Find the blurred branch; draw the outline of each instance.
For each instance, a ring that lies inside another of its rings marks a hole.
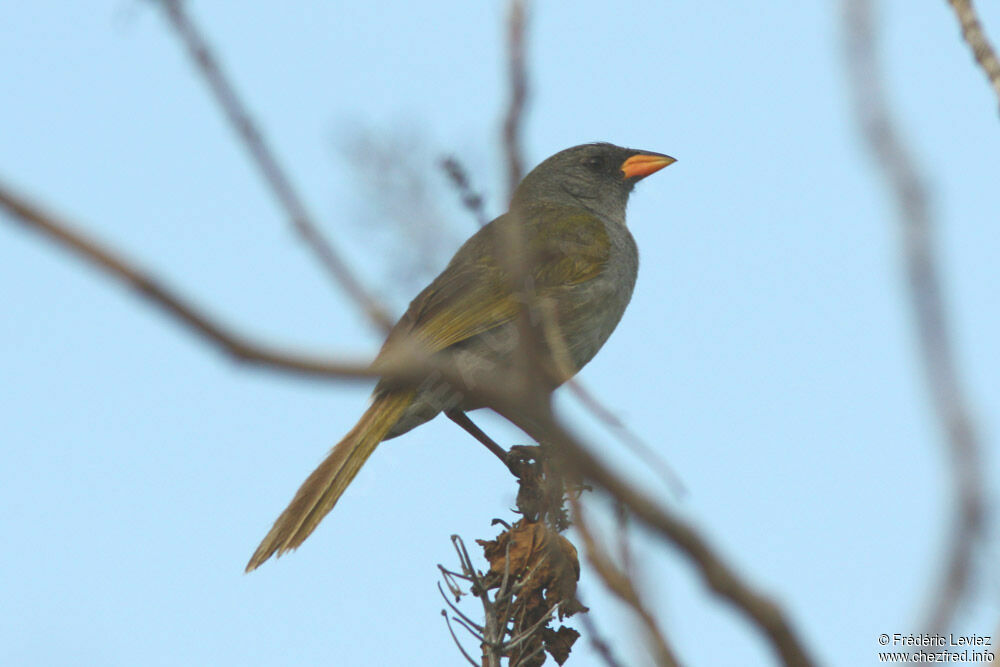
[[[569,498],[573,511],[573,523],[583,539],[586,557],[601,579],[607,589],[632,609],[633,613],[640,619],[645,628],[648,641],[656,658],[657,665],[661,667],[672,667],[680,664],[662,633],[656,620],[643,602],[631,575],[623,568],[619,568],[595,538],[589,527],[579,498],[571,494]]]
[[[532,371],[543,367],[544,354],[542,348],[546,341],[538,300],[530,270],[531,262],[535,260],[526,244],[520,223],[501,226],[497,242],[497,252],[500,265],[508,274],[511,291],[520,306],[516,320],[519,342],[514,351],[514,362],[524,380],[517,389],[523,396],[541,400],[549,391],[543,378]],[[507,42],[510,89],[510,99],[503,126],[503,143],[507,169],[508,202],[511,198],[523,175],[523,160],[521,154],[521,122],[527,94],[527,78],[525,56],[525,0],[508,0]]]
[[[537,400],[537,394],[508,396],[490,391],[490,407],[518,426],[535,439],[553,447],[560,465],[570,474],[575,474],[599,486],[629,509],[632,514],[651,530],[678,548],[700,572],[709,588],[729,602],[764,633],[786,666],[804,667],[814,664],[803,643],[778,605],[750,586],[712,548],[696,530],[598,461],[588,449],[580,444],[555,418],[549,400]]]
[[[601,403],[583,384],[578,378],[573,378],[565,383],[581,404],[618,436],[619,440],[654,471],[655,471],[675,496],[684,496],[688,490],[674,469],[647,443],[610,409]]]
[[[527,96],[527,73],[525,61],[525,35],[526,21],[524,0],[510,0],[508,12],[507,37],[508,61],[508,72],[510,87],[510,98],[503,124],[503,143],[507,172],[507,194],[509,200],[524,174],[521,144],[522,122]]]
[[[981,448],[955,362],[933,241],[934,221],[928,203],[928,189],[895,127],[888,107],[877,49],[877,33],[874,23],[871,0],[845,0],[844,11],[847,66],[854,99],[855,112],[868,148],[895,201],[901,234],[901,246],[921,356],[934,410],[945,434],[944,445],[951,464],[951,483],[956,505],[956,513],[946,540],[946,563],[943,576],[932,595],[926,626],[929,630],[944,631],[972,579],[974,547],[983,536],[985,485],[980,472],[982,468]]]
[[[1000,63],[994,50],[986,36],[971,0],[949,0],[961,27],[963,37],[971,49],[976,60],[986,75],[1000,101]]]
[[[440,162],[441,166],[459,194],[463,206],[472,213],[481,228],[490,222],[484,209],[483,196],[472,187],[467,171],[456,156],[446,156]]]
[[[47,236],[63,248],[83,259],[106,274],[134,289],[137,293],[234,360],[302,375],[346,377],[377,377],[378,373],[365,365],[342,363],[308,355],[295,354],[256,342],[234,332],[161,283],[139,266],[107,247],[73,230],[73,226],[38,208],[0,182],[0,207],[6,209],[13,219]]]
[[[330,275],[362,309],[373,324],[384,332],[391,330],[393,322],[382,307],[352,273],[331,242],[324,238],[256,124],[225,74],[207,42],[184,9],[184,0],[159,0],[170,23],[178,35],[231,125],[241,139],[270,189],[288,216],[294,228]]]
[[[622,667],[620,662],[616,659],[608,642],[604,638],[598,629],[590,613],[580,614],[580,621],[586,631],[589,641],[608,667]]]

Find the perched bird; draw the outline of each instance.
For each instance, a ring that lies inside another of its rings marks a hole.
[[[675,162],[674,157],[601,143],[576,146],[549,157],[523,178],[512,197],[508,211],[479,230],[458,250],[446,268],[414,300],[389,335],[375,363],[392,353],[405,340],[431,353],[450,355],[470,385],[489,382],[499,366],[511,363],[517,343],[520,302],[510,276],[511,258],[500,254],[511,249],[505,242],[510,225],[518,225],[524,265],[545,320],[546,360],[561,371],[555,384],[570,378],[592,358],[612,333],[630,300],[637,275],[638,257],[635,241],[625,225],[626,203],[637,181]],[[249,572],[271,557],[299,547],[332,508],[379,443],[402,434],[446,411],[483,408],[467,395],[425,383],[417,388],[392,387],[383,380],[375,387],[370,408],[304,483],[256,550],[245,569]]]

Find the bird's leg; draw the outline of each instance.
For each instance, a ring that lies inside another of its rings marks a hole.
[[[514,467],[509,459],[507,451],[493,440],[477,426],[472,421],[465,412],[456,409],[444,412],[448,417],[485,446],[507,466],[515,476],[518,476],[518,470]]]
[[[480,442],[499,458],[519,481],[519,489],[517,499],[518,511],[532,522],[541,517],[549,517],[561,532],[568,524],[568,520],[562,507],[562,500],[565,487],[562,478],[549,468],[543,448],[539,446],[512,446],[509,451],[505,450],[475,425],[465,412],[456,409],[444,412],[448,417]]]

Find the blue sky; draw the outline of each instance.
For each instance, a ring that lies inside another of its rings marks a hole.
[[[531,165],[565,147],[598,139],[671,154],[680,161],[637,187],[628,214],[643,259],[634,299],[620,327],[580,378],[678,471],[689,493],[677,500],[612,435],[565,395],[558,407],[593,449],[694,522],[742,573],[783,603],[813,651],[827,665],[875,664],[879,633],[912,632],[942,551],[948,486],[938,427],[929,410],[905,296],[893,209],[860,143],[847,101],[837,3],[612,3],[537,4],[530,25],[531,104],[523,142]],[[298,485],[363,411],[369,386],[290,379],[234,366],[117,286],[13,225],[0,226],[0,453],[0,521],[8,544],[0,558],[0,662],[13,665],[459,664],[440,615],[436,564],[455,564],[448,537],[490,538],[492,517],[510,519],[515,487],[505,470],[450,422],[439,420],[381,447],[334,511],[299,551],[246,576],[242,566]],[[381,343],[293,235],[152,3],[120,0],[82,4],[43,1],[1,4],[0,176],[139,261],[230,324],[265,339],[361,360]],[[445,152],[460,155],[495,215],[503,210],[498,127],[505,97],[501,3],[435,3],[193,3],[192,9],[312,209],[358,271],[398,311],[475,227],[434,164]],[[961,368],[988,450],[993,448],[1000,405],[997,157],[1000,153],[997,101],[963,42],[946,2],[893,2],[882,7],[888,83],[901,128],[932,188],[942,266]],[[774,659],[753,629],[704,590],[696,573],[669,548],[637,530],[643,587],[680,655],[691,665],[767,665]],[[426,175],[419,226],[398,223],[408,207],[371,199],[372,164],[346,149],[360,134]],[[627,664],[645,664],[634,625],[585,567],[580,592]],[[981,553],[975,598],[955,622],[956,632],[996,635],[1000,616],[995,543]],[[496,417],[482,416],[483,425],[506,445],[524,440]],[[1000,10],[981,2],[985,27],[1000,36]],[[600,665],[583,639],[570,665]],[[1000,472],[989,452],[987,480]]]

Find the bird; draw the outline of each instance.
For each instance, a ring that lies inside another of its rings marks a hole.
[[[591,360],[616,328],[631,298],[638,272],[638,249],[625,221],[628,198],[637,182],[676,161],[661,153],[620,147],[609,143],[588,143],[563,150],[542,161],[523,178],[512,194],[507,212],[482,227],[461,246],[444,270],[416,297],[388,335],[374,363],[378,363],[408,344],[419,344],[429,355],[447,355],[461,370],[469,386],[492,381],[500,366],[509,366],[516,352],[522,299],[510,274],[512,259],[504,256],[512,225],[518,228],[521,267],[529,277],[548,328],[558,332],[554,343],[546,332],[544,355],[560,371],[552,376],[553,390]],[[328,514],[379,444],[429,421],[442,412],[465,411],[484,407],[468,394],[425,382],[414,389],[381,379],[375,387],[369,408],[305,481],[250,558],[245,572],[253,571],[270,558],[298,548]]]

